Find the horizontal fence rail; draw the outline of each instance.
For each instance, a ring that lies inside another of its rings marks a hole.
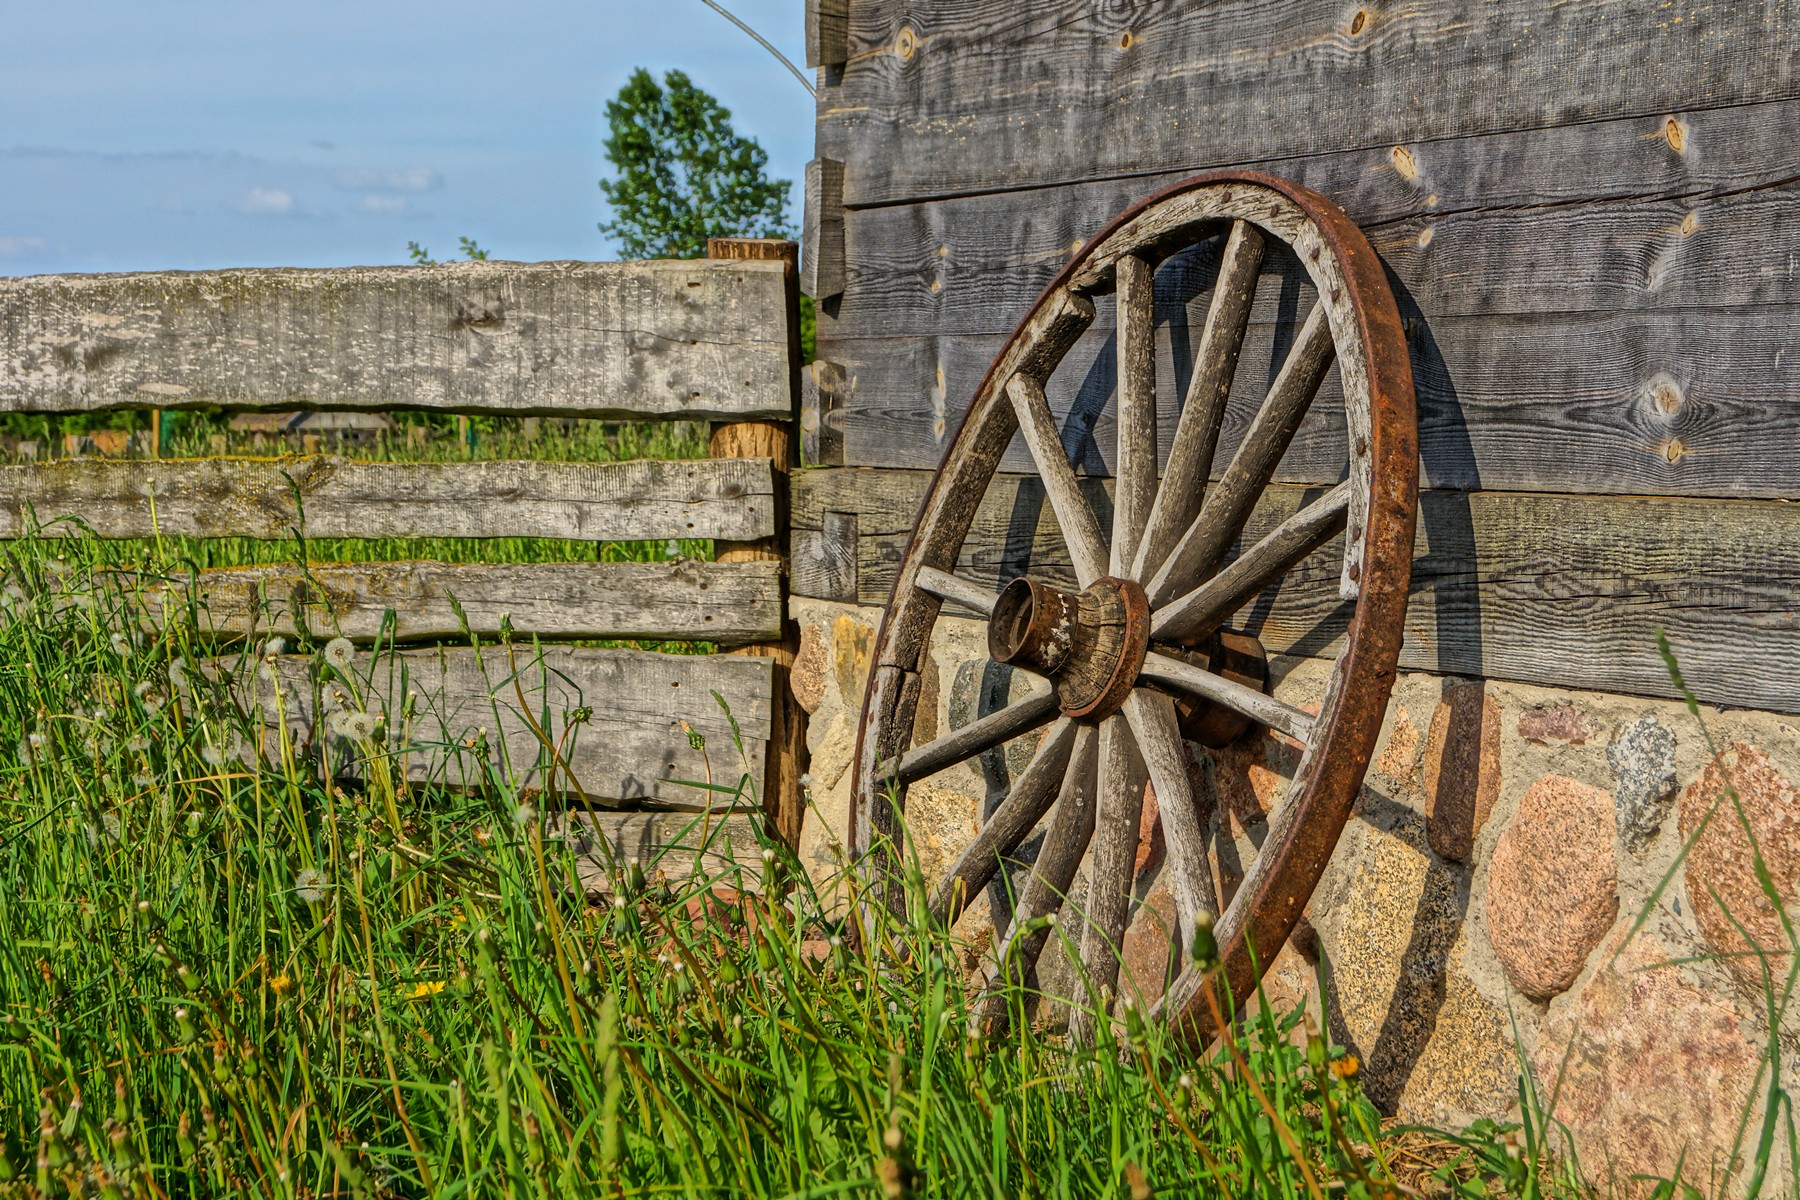
[[[564,463],[521,461],[430,463],[369,463],[330,455],[281,459],[226,458],[164,461],[84,460],[0,467],[0,537],[19,537],[32,513],[40,523],[71,514],[102,538],[136,538],[171,535],[281,539],[303,532],[308,537],[535,537],[595,541],[700,538],[746,539],[767,536],[774,530],[774,483],[768,461],[754,459]]]
[[[620,263],[464,263],[425,267],[236,270],[0,279],[0,411],[72,413],[139,408],[423,410],[632,419],[788,419],[791,383],[783,265],[756,261],[672,261]]]
[[[346,715],[361,711],[385,724],[382,751],[410,781],[454,787],[486,788],[497,775],[513,777],[521,789],[551,789],[609,806],[646,804],[700,809],[724,804],[747,775],[750,795],[761,796],[772,699],[769,660],[735,656],[692,656],[555,646],[421,649],[357,655],[339,677],[320,678],[313,656],[286,654],[260,664],[253,654],[215,659],[209,672],[265,724],[262,754],[277,754],[282,724],[292,745],[332,757],[333,767],[351,761],[353,731],[346,727]]]
[[[224,641],[307,632],[318,638],[341,637],[361,643],[381,637],[398,641],[453,639],[469,633],[495,638],[507,627],[542,638],[589,639],[702,640],[731,646],[779,637],[783,612],[780,564],[772,562],[716,563],[683,559],[665,562],[468,564],[417,561],[220,568],[173,580],[145,579],[134,590],[146,626],[153,629],[187,614],[191,594],[194,620],[202,633]]]

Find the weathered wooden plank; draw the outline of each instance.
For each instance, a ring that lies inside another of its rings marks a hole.
[[[784,611],[778,562],[714,563],[685,559],[665,562],[468,564],[416,561],[225,568],[202,571],[195,580],[146,578],[133,588],[150,624],[161,623],[172,609],[186,615],[191,598],[196,625],[203,632],[224,640],[296,635],[303,626],[318,638],[339,636],[363,643],[379,637],[400,641],[454,639],[470,632],[492,638],[508,621],[519,636],[558,639],[699,639],[727,645],[779,637]]]
[[[699,814],[662,812],[619,812],[587,811],[556,816],[547,825],[546,836],[568,841],[581,887],[591,894],[610,895],[618,890],[617,870],[635,865],[643,870],[648,883],[663,882],[673,886],[718,884],[752,892],[761,891],[763,868],[755,818],[744,812]]]
[[[845,251],[844,164],[833,159],[819,158],[807,163],[804,198],[804,257],[800,285],[805,294],[821,300],[837,296],[844,290],[847,268]]]
[[[1800,400],[1800,374],[1791,369],[1800,334],[1800,304],[1534,316],[1436,317],[1412,327],[1413,371],[1418,394],[1423,478],[1435,487],[1737,497],[1790,496],[1800,492],[1800,424],[1790,417]],[[854,406],[845,428],[845,461],[870,465],[935,466],[983,372],[1006,339],[986,335],[936,338],[869,338],[831,348],[853,380]],[[1112,471],[1114,363],[1110,332],[1099,329],[1076,345],[1046,391],[1066,444],[1081,447],[1078,466],[1088,474]],[[1333,371],[1275,474],[1281,483],[1335,483],[1346,462],[1341,394]],[[1291,326],[1250,328],[1221,434],[1215,472],[1241,440],[1252,413],[1291,339]],[[1192,368],[1192,349],[1159,328],[1158,377],[1169,390],[1159,395],[1159,452],[1166,457],[1174,429],[1174,401]],[[1030,458],[1017,443],[1003,462],[1006,470],[1028,470]]]
[[[679,538],[754,539],[774,531],[774,488],[767,460],[636,461],[598,464],[513,461],[435,463],[370,463],[327,455],[279,459],[232,458],[152,461],[80,460],[0,467],[0,537],[18,537],[33,514],[40,526],[64,516],[78,516],[99,536],[113,538],[177,535],[281,539],[301,528],[311,537],[540,537],[598,541]],[[64,524],[47,531],[75,532]]]
[[[1322,0],[1294,0],[1258,5],[1093,5],[1083,0],[1046,0],[1024,8],[1007,0],[875,0],[853,6],[846,66],[819,101],[818,153],[845,161],[849,204],[870,205],[1047,182],[1187,170],[1318,152],[1747,104],[1795,95],[1800,86],[1800,14],[1789,5],[1686,0],[1656,5],[1580,0],[1549,7],[1428,0],[1403,6],[1347,6]]]
[[[418,409],[623,418],[789,418],[790,400],[782,271],[779,264],[687,262],[626,263],[462,263],[420,267],[265,269],[0,279],[0,411],[80,412],[125,408]]]
[[[839,66],[845,62],[848,51],[848,0],[805,0],[805,62],[808,67]]]
[[[1341,151],[1254,165],[1322,192],[1363,227],[1417,307],[1429,316],[1598,311],[1661,305],[1728,305],[1790,301],[1785,232],[1800,204],[1800,100],[1734,109],[1628,119],[1553,129]],[[846,217],[857,250],[842,303],[819,317],[822,358],[839,338],[933,332],[1005,332],[1074,251],[1125,206],[1191,173],[1184,171],[1150,178],[1104,181],[852,211]],[[1202,254],[1168,263],[1161,272],[1162,320],[1182,298],[1210,285],[1217,256]],[[1276,296],[1264,294],[1253,319],[1270,321]]]
[[[760,795],[773,694],[769,660],[730,656],[686,656],[553,646],[531,647],[437,648],[355,655],[343,676],[302,655],[277,655],[266,672],[253,657],[214,660],[247,710],[260,713],[265,724],[264,753],[275,753],[275,731],[284,721],[301,752],[330,754],[333,770],[353,764],[354,748],[344,735],[344,714],[360,711],[386,718],[384,751],[398,756],[409,780],[459,787],[484,787],[494,770],[515,780],[517,786],[571,792],[562,770],[552,786],[549,752],[522,713],[526,709],[566,762],[589,800],[600,803],[705,806],[730,796],[689,785],[708,782],[734,786],[747,775]],[[741,755],[734,742],[733,720],[744,744]]]
[[[1401,663],[1404,668],[1632,694],[1670,696],[1675,691],[1654,645],[1657,630],[1667,631],[1692,689],[1703,702],[1800,713],[1800,506],[1772,501],[1429,491],[1422,494],[1411,602]],[[859,602],[885,605],[929,473],[879,470],[819,470],[797,475],[794,512],[796,544],[822,535],[820,513],[849,509],[861,513],[855,548]],[[1035,479],[1002,475],[978,511],[956,574],[992,588],[1023,572],[1066,587],[1075,581],[1059,532]],[[1231,624],[1255,631],[1273,654],[1316,655],[1334,650],[1350,610],[1337,597],[1338,541],[1299,565],[1277,594],[1258,597]],[[1244,535],[1252,542],[1326,490],[1277,487],[1254,512]],[[1103,483],[1088,480],[1084,490],[1100,512],[1108,507]]]

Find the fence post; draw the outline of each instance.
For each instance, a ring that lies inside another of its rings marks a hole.
[[[771,726],[765,777],[764,813],[773,829],[791,846],[798,849],[804,805],[799,781],[806,767],[806,713],[796,702],[789,684],[789,671],[798,651],[798,626],[785,614],[789,552],[788,474],[793,464],[799,414],[801,356],[798,293],[798,247],[794,242],[776,239],[711,238],[708,243],[708,258],[731,260],[773,260],[785,263],[791,413],[789,421],[745,421],[714,424],[708,453],[711,458],[766,457],[771,461],[776,481],[776,534],[771,538],[748,542],[716,541],[716,561],[779,560],[783,565],[783,638],[777,642],[751,644],[729,652],[774,659]]]

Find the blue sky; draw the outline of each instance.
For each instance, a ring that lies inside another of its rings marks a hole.
[[[452,258],[460,235],[472,236],[497,259],[613,258],[613,247],[595,228],[606,212],[595,182],[605,172],[603,107],[635,66],[683,69],[730,107],[738,129],[761,140],[776,176],[796,181],[792,219],[812,138],[812,100],[790,73],[700,0],[525,0],[503,5],[456,0],[310,0],[305,4],[201,0],[11,0],[0,59],[0,275],[264,265],[321,266],[404,262],[409,239]],[[802,48],[802,0],[735,0],[727,5],[798,63]]]

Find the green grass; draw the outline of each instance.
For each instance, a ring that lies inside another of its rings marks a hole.
[[[261,731],[203,679],[190,629],[146,639],[121,635],[108,571],[119,550],[83,539],[11,547],[0,657],[0,1188],[21,1195],[390,1195],[997,1196],[1380,1195],[1403,1165],[1339,1051],[1264,1006],[1229,1045],[1195,1058],[1161,1029],[1133,1024],[1084,1049],[1018,1020],[1004,1038],[971,1037],[959,944],[939,928],[835,925],[810,888],[700,907],[704,881],[621,872],[626,897],[590,908],[543,814],[496,769],[484,796],[407,788],[388,767],[400,737],[352,733],[362,784],[330,780],[295,746],[246,747]],[[1439,1172],[1467,1194],[1558,1192],[1541,1131],[1480,1128]],[[770,846],[771,871],[799,876],[785,852]]]
[[[1099,1046],[1075,1046],[1023,1018],[1030,995],[1008,992],[1009,1032],[972,1034],[962,944],[942,928],[841,922],[780,846],[745,869],[797,881],[790,892],[709,901],[711,880],[620,871],[620,899],[590,907],[536,797],[520,795],[499,763],[482,794],[409,787],[394,767],[406,730],[351,728],[334,748],[356,777],[328,776],[306,749],[273,741],[198,669],[206,650],[189,626],[127,634],[120,568],[166,574],[187,564],[414,557],[500,561],[668,555],[662,543],[246,542],[111,544],[76,538],[11,543],[0,582],[0,1195],[125,1195],[1092,1196],[1581,1195],[1538,1098],[1522,1081],[1522,1124],[1445,1132],[1391,1129],[1361,1095],[1353,1062],[1292,1014],[1254,1000],[1231,1040],[1198,1056],[1141,1021],[1112,1029]],[[635,429],[591,427],[553,443],[557,458],[684,457],[704,448],[695,430],[650,444]],[[504,428],[484,431],[472,453],[495,457],[545,453]],[[371,448],[371,457],[442,457],[471,451],[445,442]],[[356,688],[320,655],[318,686]],[[736,751],[711,746],[723,777]],[[1046,953],[1068,952],[1061,927]]]

